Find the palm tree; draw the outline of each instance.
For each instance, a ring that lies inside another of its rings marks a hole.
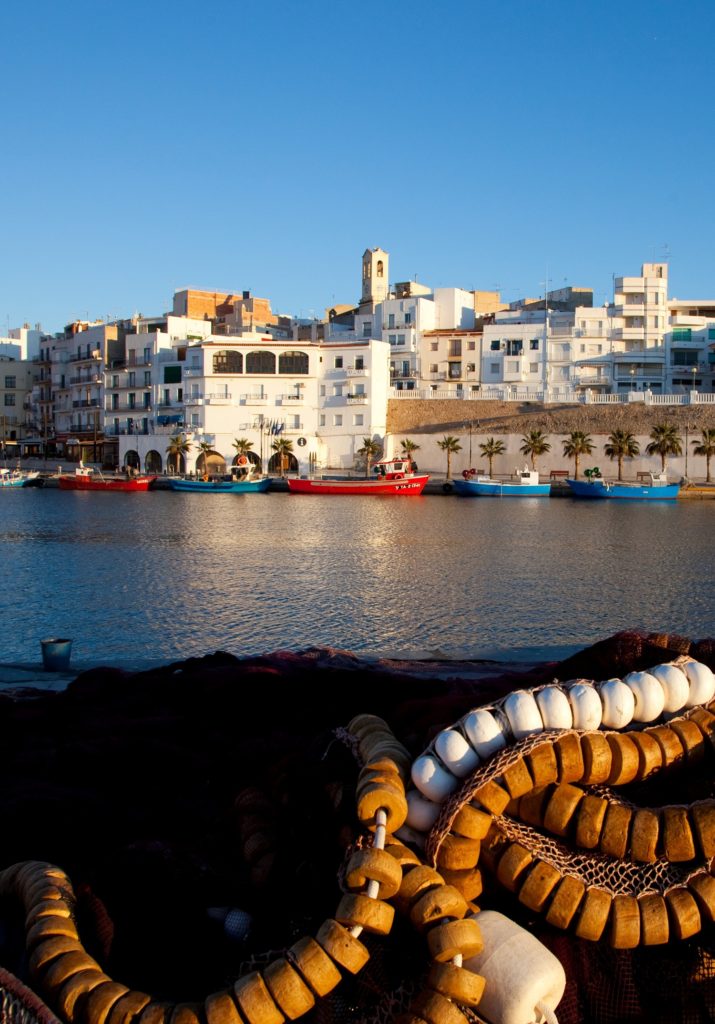
[[[212,445],[208,442],[203,441],[198,444],[198,446],[200,453],[197,459],[197,473],[198,471],[199,462],[202,462],[202,471],[204,476],[208,478],[208,456],[213,450]]]
[[[380,443],[369,437],[363,437],[363,446],[357,450],[357,454],[365,456],[366,465],[366,479],[370,474],[370,469],[372,460],[381,453],[381,448]]]
[[[577,430],[572,432],[563,443],[563,453],[565,457],[574,459],[575,467],[575,479],[578,479],[579,465],[579,460],[582,455],[589,455],[593,452],[595,445],[592,440],[591,436],[580,430]]]
[[[491,478],[493,474],[493,459],[498,455],[504,454],[506,450],[505,443],[501,440],[496,440],[492,437],[488,437],[485,443],[480,443],[479,447],[482,453],[482,457],[488,458],[489,470],[489,477]]]
[[[604,452],[611,461],[617,459],[618,469],[618,481],[622,481],[622,466],[624,458],[633,458],[641,453],[639,443],[633,434],[623,429],[617,429],[610,434],[608,442],[604,446]]]
[[[278,455],[279,475],[283,478],[285,469],[289,467],[289,457],[293,451],[293,442],[286,438],[282,438],[278,437],[272,442],[271,447]]]
[[[402,453],[404,458],[412,459],[412,453],[420,449],[420,445],[405,437],[400,443]]]
[[[536,458],[541,455],[547,453],[551,450],[551,445],[547,440],[547,436],[540,430],[534,429],[522,437],[522,444],[520,448],[520,452],[531,459],[532,470],[536,471]]]
[[[661,472],[665,472],[666,456],[671,455],[678,456],[682,455],[682,444],[675,424],[663,423],[655,426],[650,434],[651,441],[646,448],[646,454],[651,455],[659,455],[661,459]]]
[[[245,438],[235,438],[231,445],[236,449],[237,455],[247,455],[250,450],[254,446],[252,442]]]
[[[447,434],[442,440],[437,442],[438,447],[447,453],[447,469],[446,480],[451,481],[451,456],[463,450],[458,438]]]
[[[711,457],[715,454],[715,429],[710,429],[702,428],[702,443],[695,440],[692,442],[693,446],[693,454],[706,457],[706,482],[711,483],[710,464]]]
[[[175,472],[179,474],[180,470],[181,458],[185,456],[191,449],[191,444],[187,439],[184,434],[178,434],[170,437],[169,444],[166,449],[168,456],[168,461],[174,463]]]

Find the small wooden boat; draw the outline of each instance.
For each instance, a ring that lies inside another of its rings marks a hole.
[[[516,479],[505,481],[501,481],[488,477],[478,477],[474,469],[466,470],[462,473],[463,479],[454,481],[454,488],[457,494],[468,497],[485,496],[514,497],[529,497],[550,496],[550,483],[540,484],[538,472],[525,468],[516,472]]]
[[[375,478],[355,479],[288,478],[288,486],[291,493],[307,494],[374,495],[420,495],[429,479],[429,474],[418,474],[414,472],[413,464],[409,458],[397,458],[389,460],[382,460],[373,467]]]
[[[86,467],[81,462],[74,474],[61,474],[58,478],[59,488],[65,490],[99,491],[116,492],[142,492],[148,490],[156,479],[156,475],[139,474],[135,476],[125,475],[105,475],[91,467]]]
[[[0,487],[24,487],[36,485],[40,484],[40,476],[39,471],[25,471],[18,469],[12,470],[5,468],[0,468]]]
[[[586,479],[580,480],[567,478],[566,482],[571,491],[573,497],[587,499],[653,500],[658,501],[677,499],[680,489],[680,484],[669,484],[665,473],[649,475],[648,483],[633,484],[603,480],[600,475],[589,475],[587,470]]]

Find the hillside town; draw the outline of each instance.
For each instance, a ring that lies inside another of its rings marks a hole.
[[[198,457],[218,465],[232,462],[239,438],[251,448],[270,472],[278,466],[296,473],[352,468],[366,437],[388,448],[389,423],[400,403],[440,403],[444,421],[466,420],[465,402],[531,403],[540,406],[714,406],[715,299],[678,299],[668,296],[668,263],[644,263],[638,276],[614,277],[612,301],[594,307],[592,288],[571,286],[504,304],[498,291],[433,288],[414,279],[390,284],[390,254],[376,247],[362,254],[360,300],[327,308],[322,318],[304,319],[272,312],[270,299],[255,297],[250,291],[216,292],[187,288],[175,292],[170,311],[154,316],[136,314],[123,320],[76,320],[54,335],[25,324],[0,337],[0,449],[6,457],[36,457],[87,462],[154,473],[195,471]]]

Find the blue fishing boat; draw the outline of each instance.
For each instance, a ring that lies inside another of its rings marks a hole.
[[[669,484],[665,473],[657,474],[648,474],[648,482],[634,484],[603,480],[602,476],[587,472],[584,480],[567,479],[566,482],[574,498],[597,499],[643,500],[663,501],[677,499],[681,484]]]
[[[489,477],[478,477],[475,470],[464,470],[463,479],[454,481],[454,488],[457,494],[468,497],[487,496],[510,497],[537,497],[550,496],[550,483],[540,484],[538,472],[526,468],[516,471],[515,479],[504,481],[496,480]]]
[[[40,483],[40,475],[38,471],[25,471],[18,469],[12,470],[0,467],[0,487],[24,487],[36,485]]]
[[[268,490],[271,483],[270,478],[255,475],[256,471],[253,465],[247,466],[231,467],[231,474],[219,477],[198,479],[169,478],[167,482],[172,490],[178,491],[212,493],[260,493]]]

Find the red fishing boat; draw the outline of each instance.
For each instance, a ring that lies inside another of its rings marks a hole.
[[[133,492],[148,490],[156,479],[156,475],[103,475],[102,473],[80,463],[74,474],[61,474],[58,479],[60,489],[69,490]]]
[[[417,495],[421,494],[429,478],[428,474],[416,474],[413,464],[409,458],[397,458],[390,460],[382,460],[373,466],[374,478],[358,479],[322,479],[288,478],[288,488],[292,493],[311,494],[392,495]]]

